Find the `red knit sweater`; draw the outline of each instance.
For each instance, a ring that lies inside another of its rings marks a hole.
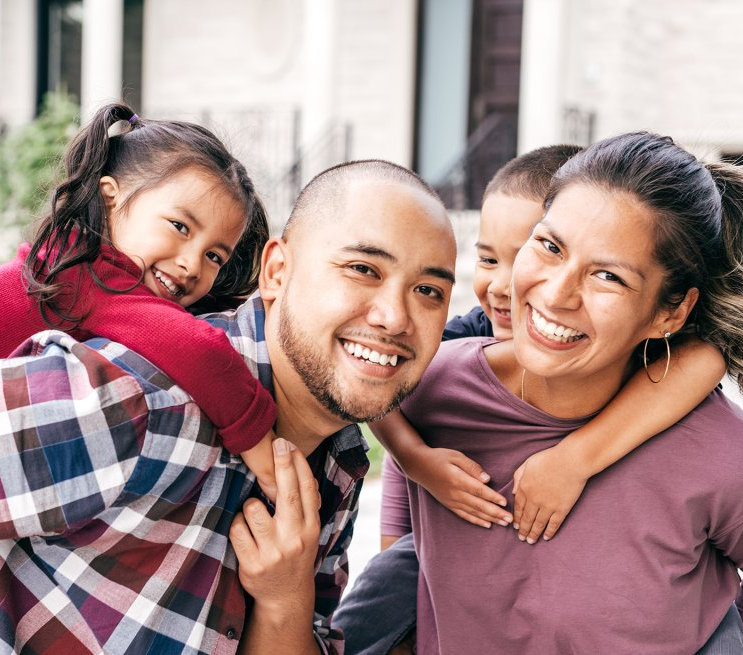
[[[100,336],[122,344],[148,359],[188,393],[216,426],[226,449],[234,454],[250,449],[270,430],[276,419],[276,409],[270,393],[259,383],[230,343],[223,331],[195,318],[174,302],[158,297],[140,282],[141,272],[134,262],[111,248],[103,247],[102,254],[92,265],[93,271],[106,286],[127,293],[110,293],[95,283],[86,266],[77,266],[62,273],[58,281],[70,284],[70,290],[59,299],[72,316],[83,316],[80,323],[69,332],[78,339]],[[0,315],[0,357],[7,357],[31,335],[51,328],[44,322],[36,300],[27,294],[22,273],[23,264],[30,250],[30,244],[22,244],[14,260],[0,267],[0,297],[5,308]]]

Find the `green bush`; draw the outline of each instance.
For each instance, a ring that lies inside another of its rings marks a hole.
[[[53,92],[46,95],[39,116],[29,124],[8,131],[0,137],[0,228],[25,226],[38,216],[46,204],[51,189],[60,171],[62,157],[67,143],[77,130],[79,123],[79,108],[72,97],[62,92]]]

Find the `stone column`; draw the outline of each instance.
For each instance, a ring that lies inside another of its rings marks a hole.
[[[83,120],[89,118],[102,103],[120,100],[122,91],[123,5],[123,0],[83,0],[82,69],[81,109]]]

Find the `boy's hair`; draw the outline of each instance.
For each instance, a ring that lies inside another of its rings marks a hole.
[[[483,203],[490,195],[499,191],[507,195],[527,198],[542,203],[547,194],[551,179],[558,169],[572,157],[582,150],[581,146],[562,144],[538,148],[526,153],[511,160],[498,170],[487,186],[483,195]]]
[[[210,292],[214,306],[233,305],[256,289],[261,251],[269,236],[266,212],[244,167],[212,132],[196,124],[178,121],[146,120],[138,117],[130,107],[120,102],[102,106],[71,143],[65,157],[65,178],[52,193],[50,213],[42,220],[25,263],[24,272],[28,293],[36,298],[43,318],[51,325],[50,317],[56,317],[69,330],[83,318],[70,315],[69,307],[62,305],[59,297],[64,289],[58,278],[62,272],[75,266],[88,266],[101,255],[101,246],[109,241],[104,199],[98,188],[102,176],[112,176],[125,191],[123,210],[141,193],[155,188],[187,168],[193,168],[211,176],[218,182],[219,191],[229,194],[244,208],[245,228],[231,257],[221,269]],[[113,136],[110,128],[125,127]],[[99,286],[103,285],[89,269]]]

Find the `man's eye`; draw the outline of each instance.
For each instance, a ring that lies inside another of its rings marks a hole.
[[[434,287],[425,285],[417,286],[417,290],[420,294],[433,299],[443,299],[443,293],[438,289]]]
[[[225,263],[223,258],[218,254],[213,252],[208,252],[207,254],[206,252],[206,257],[220,266],[220,267]]]
[[[170,221],[171,223],[177,231],[183,234],[188,234],[188,227],[184,224],[180,222],[176,221]]]
[[[370,266],[362,264],[353,264],[349,266],[353,270],[363,275],[374,275],[375,273],[373,269]]]

